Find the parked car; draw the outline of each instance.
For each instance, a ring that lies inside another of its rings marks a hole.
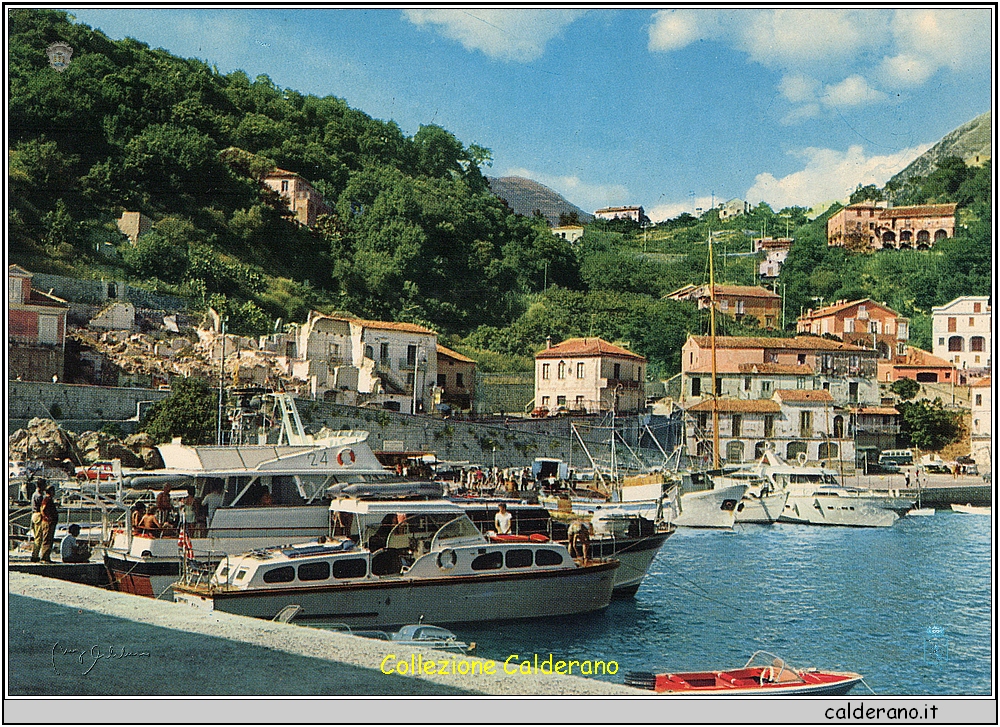
[[[546,418],[549,414],[549,409],[546,407],[537,407],[531,412],[530,416],[533,418]]]

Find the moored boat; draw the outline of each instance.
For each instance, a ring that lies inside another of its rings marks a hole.
[[[989,515],[993,512],[991,506],[977,506],[969,504],[952,504],[951,509],[955,512],[967,514],[980,514]]]
[[[364,500],[344,497],[330,504],[335,534],[325,542],[262,549],[224,559],[212,575],[190,574],[173,588],[174,600],[189,605],[261,618],[272,618],[291,602],[302,607],[297,620],[328,619],[363,628],[403,625],[425,620],[440,624],[522,619],[577,614],[604,609],[610,602],[618,560],[574,560],[565,546],[554,542],[493,542],[483,536],[460,507],[448,501]]]
[[[827,671],[814,668],[802,669],[793,668],[782,659],[764,651],[754,653],[743,667],[718,671],[688,672],[654,674],[642,672],[631,672],[624,677],[626,685],[649,690],[662,695],[690,695],[777,696],[781,695],[814,696],[845,695],[863,679],[862,675],[851,672]]]

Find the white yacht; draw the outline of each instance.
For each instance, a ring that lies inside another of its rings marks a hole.
[[[541,536],[522,542],[496,542],[481,534],[460,506],[445,500],[375,500],[339,497],[330,504],[333,537],[309,544],[267,548],[224,559],[211,576],[190,573],[174,587],[174,600],[192,606],[270,619],[292,603],[302,608],[296,620],[315,619],[334,620],[355,627],[386,627],[426,621],[445,624],[534,618],[585,613],[605,608],[610,602],[618,560],[575,561],[565,546]]]
[[[720,473],[709,473],[715,487],[724,487],[736,484],[746,485],[746,490],[736,509],[735,523],[749,523],[768,524],[776,522],[781,515],[788,498],[788,492],[784,489],[773,490],[770,480],[760,472],[750,469],[736,468],[738,469],[725,469]]]

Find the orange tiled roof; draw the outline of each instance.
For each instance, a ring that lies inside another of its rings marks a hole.
[[[797,320],[809,320],[829,316],[860,304],[869,304],[887,311],[898,316],[897,313],[887,306],[876,302],[868,298],[851,301],[845,301],[837,303],[817,309],[812,310],[801,316]]]
[[[927,217],[954,216],[957,208],[957,203],[945,203],[941,204],[932,204],[894,207],[882,209],[879,215],[880,219],[888,218],[909,217]]]
[[[381,330],[391,330],[424,334],[436,335],[436,332],[420,325],[410,323],[367,320],[343,315],[334,315],[318,314],[322,317],[331,320],[340,321],[357,324],[367,328]]]
[[[596,356],[609,355],[629,358],[642,361],[647,360],[642,356],[598,338],[571,338],[549,348],[543,349],[536,354],[535,358],[559,358],[573,356]]]
[[[470,363],[475,364],[474,360],[441,345],[442,344],[437,344],[437,351],[438,355],[443,355],[463,363]]]
[[[982,387],[987,388],[991,387],[991,377],[987,377],[975,382],[970,385],[973,387]]]
[[[775,391],[775,395],[780,397],[783,401],[790,402],[810,402],[833,403],[833,398],[829,391],[824,389],[815,390],[795,389],[779,389]]]
[[[780,409],[779,404],[771,399],[750,399],[746,400],[740,399],[718,399],[718,412],[723,413],[779,413]],[[707,399],[687,408],[691,412],[713,411],[712,399]]]
[[[815,372],[809,364],[788,364],[766,363],[743,363],[738,366],[739,373],[745,373],[771,374],[775,375],[780,374],[811,375]]]
[[[838,341],[812,336],[797,336],[793,338],[749,337],[724,336],[716,336],[716,348],[741,349],[753,348],[774,349],[800,350],[848,351],[855,352],[868,351],[874,354],[873,349],[865,349]],[[688,339],[694,341],[700,348],[707,349],[711,347],[711,338],[707,336],[692,336]]]
[[[907,346],[907,353],[902,362],[893,364],[894,367],[939,367],[954,368],[954,365],[950,362],[921,349],[911,346]]]
[[[748,297],[756,297],[780,299],[780,296],[768,289],[757,286],[749,286],[729,285],[715,284],[715,295],[728,295]],[[709,286],[704,286],[707,294],[707,290]]]
[[[867,407],[859,407],[848,409],[852,412],[861,415],[898,415],[899,411],[895,407],[875,406],[869,406]]]

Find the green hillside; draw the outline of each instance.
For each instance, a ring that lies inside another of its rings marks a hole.
[[[681,285],[707,281],[707,235],[715,231],[717,282],[754,284],[757,259],[748,254],[752,234],[793,235],[797,240],[780,281],[787,292],[790,330],[800,309],[818,300],[870,295],[917,316],[956,295],[989,292],[991,219],[989,167],[971,171],[959,160],[893,190],[858,190],[916,200],[954,196],[968,231],[931,251],[850,257],[825,245],[825,217],[809,222],[802,207],[776,211],[762,204],[750,214],[721,224],[714,210],[697,219],[686,214],[647,231],[627,222],[592,222],[575,247],[552,235],[544,218],[518,216],[491,193],[481,169],[490,162],[490,150],[461,141],[440,126],[426,125],[407,137],[394,122],[375,120],[336,96],[318,97],[275,86],[268,77],[224,74],[198,60],[180,58],[131,39],[116,42],[59,12],[15,9],[9,15],[9,260],[33,271],[128,280],[132,284],[188,297],[195,307],[214,306],[229,315],[231,331],[253,334],[270,330],[276,318],[301,322],[311,308],[428,325],[441,333],[443,342],[479,360],[484,370],[530,366],[530,355],[552,339],[588,334],[626,343],[650,359],[650,372],[667,376],[679,370],[680,348],[688,334],[706,332],[708,322],[693,304],[661,299]],[[259,182],[274,167],[300,172],[335,210],[311,230],[295,224],[279,197]],[[140,211],[154,220],[154,229],[132,246],[114,224],[124,210]],[[44,49],[58,39],[74,47],[72,62],[62,73],[50,68]],[[721,333],[759,333],[724,318]],[[110,242],[116,255],[99,253]]]

